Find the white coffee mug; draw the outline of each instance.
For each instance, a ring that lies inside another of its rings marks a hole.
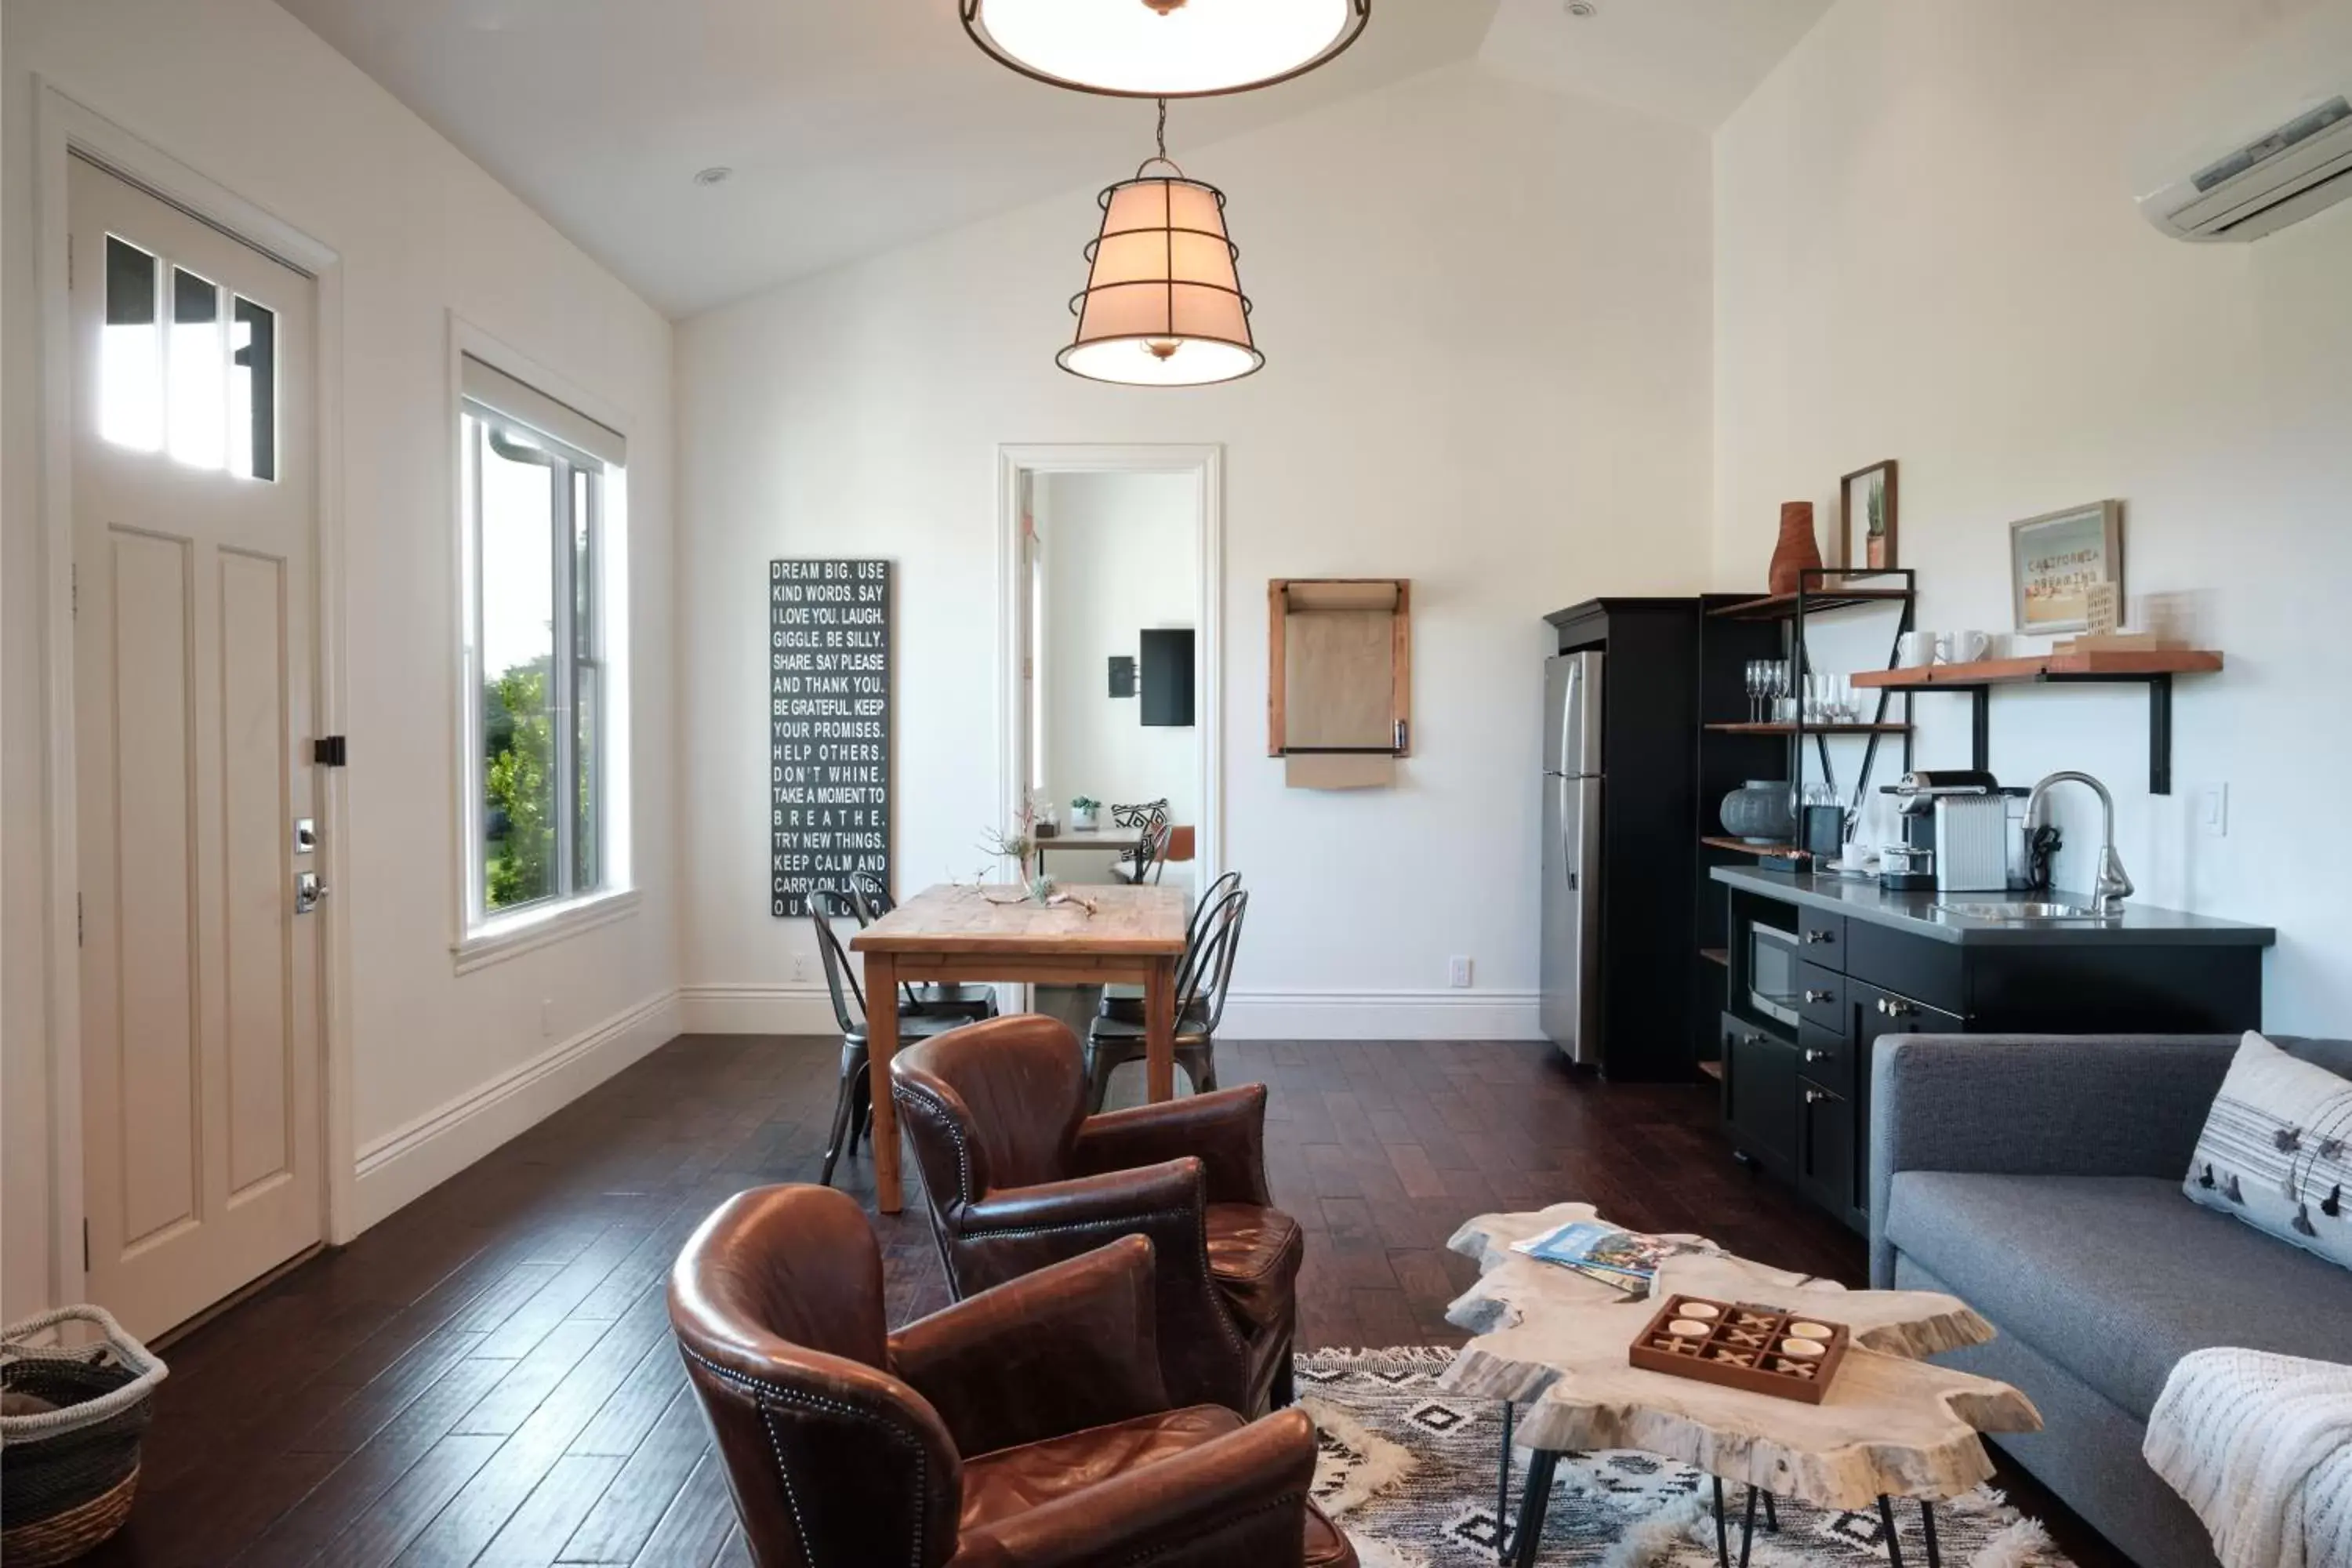
[[[1842,847],[1840,864],[1843,868],[1857,871],[1866,868],[1870,857],[1870,848],[1861,840],[1857,838],[1846,841]]]
[[[1937,652],[1938,636],[1933,632],[1912,631],[1903,634],[1898,643],[1897,656],[1900,665],[1906,668],[1924,668],[1935,662]]]
[[[1989,635],[1979,630],[1937,634],[1935,639],[1936,661],[1946,664],[1961,664],[1976,662],[1985,658],[1990,645]]]

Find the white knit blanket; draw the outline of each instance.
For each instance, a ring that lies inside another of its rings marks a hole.
[[[2352,1367],[2232,1347],[2191,1352],[2175,1366],[2149,1418],[2143,1452],[2148,1463],[2192,1508],[2210,1529],[2222,1568],[2352,1568]]]

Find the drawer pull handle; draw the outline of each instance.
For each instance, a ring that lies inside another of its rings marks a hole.
[[[1803,1059],[1808,1063],[1815,1063],[1828,1059],[1832,1053],[1824,1049],[1808,1048],[1803,1053]]]
[[[1811,1088],[1806,1088],[1803,1092],[1804,1101],[1809,1105],[1817,1104],[1830,1098],[1825,1091]]]
[[[1832,1003],[1836,998],[1832,991],[1808,989],[1803,994],[1803,1000],[1810,1005],[1825,1005]]]
[[[1819,945],[1830,943],[1834,940],[1834,934],[1832,931],[1824,930],[1810,930],[1805,931],[1803,939],[1807,944]]]
[[[1885,1016],[1891,1018],[1900,1018],[1912,1016],[1914,1010],[1911,1005],[1898,999],[1882,997],[1877,1004],[1878,1010]]]

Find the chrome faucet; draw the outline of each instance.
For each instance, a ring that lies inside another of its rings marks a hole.
[[[2111,793],[2099,780],[2085,773],[2063,770],[2042,778],[2032,787],[2026,809],[2026,820],[2030,825],[2038,819],[2044,797],[2054,785],[2069,782],[2082,784],[2095,793],[2103,813],[2103,838],[2094,890],[2094,910],[2101,919],[2114,918],[2121,913],[2120,904],[2137,890],[2122,866],[2115,847],[2115,814]]]

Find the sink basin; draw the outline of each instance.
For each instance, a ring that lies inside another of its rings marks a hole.
[[[2072,921],[2104,922],[2121,919],[2121,915],[2103,916],[2092,908],[2063,903],[2030,901],[1938,903],[1934,907],[1937,911],[1984,921],[2008,923],[2068,922]]]

